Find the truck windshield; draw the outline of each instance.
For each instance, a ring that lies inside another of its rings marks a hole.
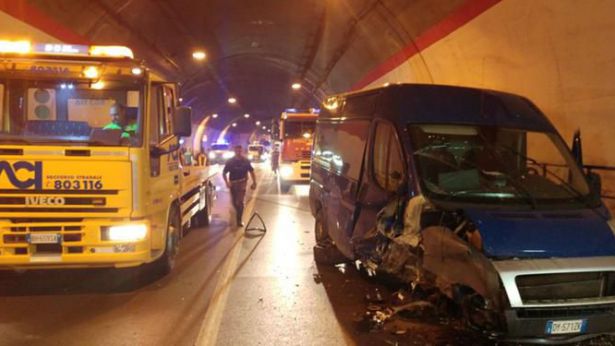
[[[25,144],[104,146],[140,146],[142,136],[141,83],[137,81],[109,81],[94,83],[86,81],[11,79],[0,78],[0,144]]]
[[[301,138],[305,138],[307,139],[311,138],[314,132],[316,125],[315,121],[286,120],[283,125],[283,132],[284,130],[283,139]]]
[[[436,198],[477,203],[500,203],[509,204],[527,203],[534,206],[560,204],[579,206],[587,203],[590,189],[581,171],[564,144],[556,134],[487,126],[445,125],[410,125],[409,129],[413,150],[413,155],[423,188],[429,194]]]

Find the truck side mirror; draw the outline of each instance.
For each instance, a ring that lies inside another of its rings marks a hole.
[[[571,149],[571,151],[575,159],[579,165],[579,166],[583,167],[583,162],[582,143],[580,130],[576,130],[574,134]]]
[[[176,108],[174,116],[173,121],[174,134],[179,137],[187,137],[191,136],[192,129],[191,114],[191,108],[182,106]]]

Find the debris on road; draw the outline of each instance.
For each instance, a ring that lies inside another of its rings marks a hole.
[[[374,288],[374,289],[367,293],[365,297],[366,301],[369,303],[380,303],[384,302],[384,299],[379,289],[378,288]]]

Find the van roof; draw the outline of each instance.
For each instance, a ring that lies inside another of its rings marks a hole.
[[[465,87],[441,85],[415,84],[399,84],[369,90],[337,95],[327,98],[320,118],[366,118],[381,117],[404,126],[408,124],[462,124],[506,127],[548,132],[555,132],[555,128],[539,109],[530,101],[526,98],[518,95],[491,90]]]

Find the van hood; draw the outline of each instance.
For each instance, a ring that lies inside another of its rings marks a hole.
[[[569,211],[528,211],[520,212],[498,211],[488,211],[471,209],[465,211],[468,216],[478,228],[482,238],[484,251],[487,256],[501,258],[515,257],[522,258],[581,257],[611,256],[615,255],[615,235],[605,220],[598,211],[589,209]]]

